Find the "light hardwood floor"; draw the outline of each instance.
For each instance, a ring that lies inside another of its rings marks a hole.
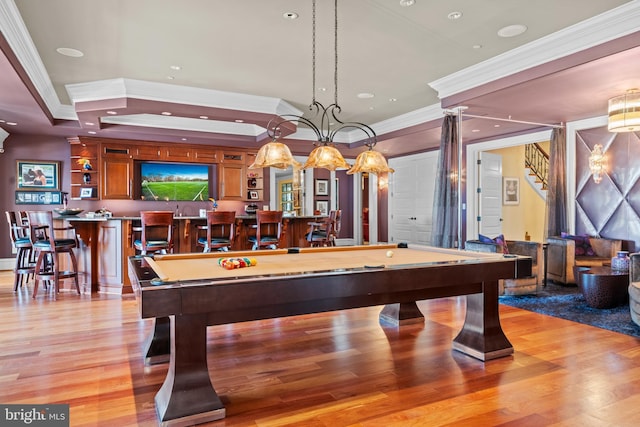
[[[227,408],[227,419],[208,424],[212,426],[537,426],[640,426],[640,339],[504,306],[500,306],[503,329],[515,347],[515,355],[484,363],[451,350],[451,342],[462,323],[465,311],[464,298],[450,298],[419,303],[427,319],[425,324],[393,328],[378,325],[378,307],[212,327],[208,329],[209,368],[213,384]],[[82,295],[64,289],[56,301],[45,291],[33,301],[25,288],[14,294],[11,272],[0,272],[0,403],[70,403],[71,426],[157,426],[153,399],[165,376],[166,365],[144,367],[141,354],[142,343],[150,327],[149,320],[140,320],[133,297]]]

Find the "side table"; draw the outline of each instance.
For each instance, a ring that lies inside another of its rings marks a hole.
[[[590,307],[602,309],[603,308],[612,308],[627,302],[628,298],[629,274],[625,271],[612,270],[610,267],[602,266],[597,266],[581,270],[576,278],[578,286]]]

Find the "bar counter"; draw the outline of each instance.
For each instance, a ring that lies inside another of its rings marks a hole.
[[[123,294],[132,293],[131,283],[127,275],[126,265],[128,257],[134,255],[133,241],[136,237],[134,229],[140,226],[140,216],[97,216],[91,217],[82,214],[75,216],[58,216],[56,220],[65,221],[74,226],[80,239],[80,246],[76,252],[78,260],[79,276],[83,293],[96,292]],[[178,216],[173,217],[176,222],[174,230],[174,253],[191,253],[203,251],[196,244],[199,234],[203,235],[207,232],[199,227],[206,226],[206,218],[198,216]],[[322,220],[324,216],[291,216],[283,218],[283,232],[279,246],[283,248],[290,247],[305,247],[309,245],[305,238],[309,227],[308,223]],[[256,215],[236,215],[236,237],[232,250],[247,250],[252,249],[247,237],[255,233]]]

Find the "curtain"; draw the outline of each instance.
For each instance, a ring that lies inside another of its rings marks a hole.
[[[551,135],[549,159],[548,184],[545,212],[545,238],[558,235],[563,231],[568,231],[567,212],[566,166],[566,132],[564,128],[554,128]]]
[[[452,248],[458,246],[458,185],[457,181],[458,173],[458,150],[459,152],[457,117],[452,115],[446,115],[442,125],[441,139],[433,208],[432,245],[437,247]]]

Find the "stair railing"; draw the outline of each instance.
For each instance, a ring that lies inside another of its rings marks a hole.
[[[525,165],[535,176],[537,181],[541,183],[543,189],[547,189],[548,178],[549,158],[548,154],[543,149],[540,145],[535,143],[525,145]]]

